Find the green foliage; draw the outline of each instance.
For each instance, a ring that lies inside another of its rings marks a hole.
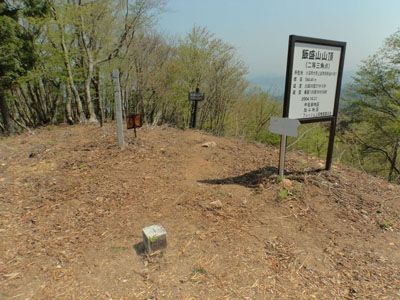
[[[387,176],[388,180],[394,180],[400,177],[400,171],[397,160],[400,141],[400,73],[399,65],[400,41],[400,33],[397,32],[386,40],[384,47],[378,54],[374,55],[365,61],[359,70],[351,87],[352,99],[344,110],[344,117],[341,126],[343,140],[352,145],[357,151],[360,166],[375,174]]]
[[[389,219],[385,219],[379,222],[378,223],[380,228],[385,230],[389,230],[394,226],[394,222],[391,220]]]
[[[278,191],[277,196],[278,201],[282,201],[286,200],[289,196],[289,191],[285,188],[283,188]]]
[[[206,275],[207,273],[207,271],[202,267],[195,267],[194,269],[193,267],[192,274],[193,276],[198,274],[202,275]]]
[[[36,59],[32,35],[23,28],[18,22],[18,21],[8,8],[3,6],[0,12],[0,38],[1,42],[0,47],[0,84],[2,89],[9,89],[14,82],[20,77],[33,67]]]
[[[326,154],[328,144],[329,134],[329,129],[322,123],[317,123],[315,124],[306,124],[299,127],[298,133],[298,137],[295,138],[291,137],[288,138],[288,150],[294,149],[303,151],[309,154],[319,157],[324,157]]]
[[[46,17],[49,13],[51,8],[51,4],[49,0],[23,0],[23,12],[26,17],[41,18],[42,18]]]
[[[245,138],[249,140],[253,140],[274,145],[279,145],[279,136],[271,133],[267,130],[270,118],[281,114],[281,104],[275,101],[266,93],[257,88],[248,90],[238,101],[235,101],[229,109],[225,123],[225,130],[226,134]]]
[[[225,129],[224,126],[228,111],[232,104],[241,99],[247,83],[243,76],[246,74],[246,69],[243,63],[237,59],[234,48],[228,44],[217,38],[206,29],[199,27],[194,27],[184,40],[180,41],[174,61],[177,78],[176,85],[179,89],[182,96],[182,100],[187,103],[187,92],[192,91],[199,87],[201,91],[205,93],[205,100],[200,103],[199,108],[198,120],[199,128],[207,130],[217,134],[223,134]]]

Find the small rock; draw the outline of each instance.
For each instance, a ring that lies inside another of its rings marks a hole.
[[[205,240],[207,238],[206,234],[203,233],[199,235],[199,239],[201,240]]]
[[[212,209],[221,209],[222,207],[222,202],[219,200],[214,201],[209,203],[209,208]]]
[[[215,142],[211,141],[212,142],[207,142],[202,144],[202,147],[216,147],[217,145]]]
[[[282,186],[287,189],[289,189],[293,187],[293,182],[290,180],[285,178],[283,179],[282,180]]]
[[[358,291],[354,288],[353,287],[349,288],[349,293],[352,294],[356,294],[357,292]]]

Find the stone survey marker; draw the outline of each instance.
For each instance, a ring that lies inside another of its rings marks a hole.
[[[154,225],[146,227],[145,227],[142,232],[143,232],[143,241],[146,252],[151,253],[156,251],[165,249],[167,245],[166,235],[167,233],[163,226],[161,225]]]

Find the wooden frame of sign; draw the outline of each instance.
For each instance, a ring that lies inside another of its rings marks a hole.
[[[302,123],[323,122],[327,121],[331,122],[326,164],[326,170],[331,169],[334,142],[338,112],[344,62],[346,47],[346,43],[342,42],[294,35],[290,35],[289,41],[284,101],[283,116],[293,119],[297,119]]]

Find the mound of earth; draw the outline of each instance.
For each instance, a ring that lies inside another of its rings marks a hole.
[[[331,172],[319,171],[323,161],[295,152],[288,153],[287,178],[281,181],[276,175],[278,149],[236,139],[216,137],[197,131],[184,131],[167,127],[148,127],[138,130],[138,138],[134,139],[133,132],[127,132],[127,145],[123,151],[116,147],[115,127],[108,125],[102,128],[87,125],[42,128],[33,132],[0,140],[0,299],[311,299],[398,299],[400,295],[400,188],[356,170],[336,165]],[[154,224],[162,224],[167,231],[167,250],[153,255],[142,254],[138,246],[142,240],[142,228]]]

